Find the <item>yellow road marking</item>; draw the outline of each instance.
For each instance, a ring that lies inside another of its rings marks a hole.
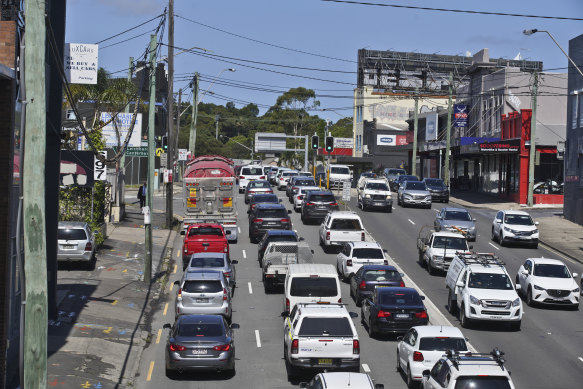
[[[170,304],[166,303],[165,306],[164,310],[163,311],[163,315],[166,316],[168,308],[168,305]]]
[[[162,333],[162,329],[160,329],[159,328],[157,337],[156,342],[156,344],[159,344],[161,337]]]
[[[108,334],[112,331],[112,327],[108,327],[105,331],[104,329],[103,332]]]
[[[126,253],[126,257],[129,257],[130,252],[128,250]]]
[[[118,301],[119,300],[115,300],[110,304],[115,305],[117,305]]]
[[[175,263],[173,271],[174,275],[177,271],[177,266]]]
[[[127,271],[127,269],[125,269],[121,272],[126,273]]]
[[[177,251],[176,255],[177,259],[180,255],[180,251]]]
[[[155,361],[151,361],[150,364],[147,376],[147,381],[150,381],[151,379],[152,374],[155,363]]]
[[[174,284],[175,283],[171,283],[170,286],[169,291],[172,292]]]

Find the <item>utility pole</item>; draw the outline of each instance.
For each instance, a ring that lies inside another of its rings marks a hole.
[[[450,183],[450,152],[451,130],[451,126],[452,104],[452,93],[453,75],[451,71],[449,75],[448,100],[448,113],[447,117],[446,140],[445,160],[444,167],[444,182],[447,187]]]
[[[220,117],[217,113],[217,115],[215,115],[216,133],[216,139],[218,139],[218,135],[219,121]]]
[[[166,185],[166,228],[171,229],[173,221],[173,191],[174,169],[175,152],[174,147],[174,133],[173,129],[174,125],[174,100],[173,89],[174,67],[174,0],[169,0],[169,19],[168,42],[168,95],[167,99],[168,109],[168,127],[167,142],[168,146],[167,163],[167,167],[170,171],[168,183]],[[171,174],[172,179],[169,178]]]
[[[46,96],[46,47],[45,0],[37,0],[25,2],[26,28],[26,45],[24,67],[25,88],[27,95],[24,142],[25,148],[23,168],[23,200],[25,299],[24,332],[24,380],[20,386],[29,389],[47,388],[47,350],[48,290],[45,211],[45,190],[46,124],[47,105]]]
[[[152,229],[151,220],[153,216],[152,208],[153,202],[154,171],[155,165],[155,110],[156,88],[156,58],[157,44],[156,35],[151,35],[150,48],[150,74],[149,86],[150,94],[149,101],[148,124],[148,158],[147,181],[146,210],[144,211],[145,241],[144,281],[148,284],[151,282],[152,264],[152,251],[153,247],[152,238]]]
[[[189,144],[189,149],[190,153],[193,158],[195,154],[196,138],[196,130],[197,116],[198,108],[197,110],[198,103],[199,81],[199,76],[198,72],[195,72],[193,80],[193,86],[192,84],[193,91],[192,114],[190,129]]]
[[[533,86],[532,103],[532,113],[531,122],[530,141],[529,164],[529,180],[527,202],[528,206],[532,207],[534,202],[533,200],[534,178],[535,161],[536,149],[535,139],[536,131],[536,121],[537,101],[538,79],[538,72],[535,71],[533,74],[534,78]]]
[[[182,88],[180,88],[178,94],[178,105],[177,109],[176,130],[175,134],[174,149],[177,156],[178,154],[178,145],[180,130],[180,119],[182,112],[181,113],[182,103]],[[173,182],[178,176],[177,172],[173,172]],[[178,160],[177,163],[177,167],[181,165],[180,164]]]
[[[326,188],[330,190],[330,152],[327,152],[327,156],[326,179]],[[329,120],[326,120],[326,131],[325,141],[329,134]],[[326,142],[324,145],[324,150],[327,151],[326,148]]]
[[[418,102],[419,98],[418,94],[418,90],[416,90],[414,100],[415,103],[414,108],[414,135],[412,157],[412,166],[411,175],[417,176],[417,163],[416,163],[418,143],[417,141],[418,131]]]
[[[118,163],[116,163],[116,170],[118,182],[117,189],[118,187],[118,207],[123,205],[125,210],[125,151],[121,156]],[[129,57],[128,82],[131,83],[132,79],[133,65],[134,57]],[[128,103],[125,107],[124,112],[129,114],[130,110],[130,104]],[[122,217],[120,208],[120,219]],[[133,163],[132,168],[133,170]],[[118,146],[121,147],[121,145]]]

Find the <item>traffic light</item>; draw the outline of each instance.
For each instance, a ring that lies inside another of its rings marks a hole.
[[[167,140],[168,140],[167,136],[162,136],[162,146],[163,152],[165,152],[166,153],[168,148],[168,144]]]
[[[313,150],[317,150],[319,147],[319,137],[317,135],[313,135],[312,138],[312,148]]]
[[[330,136],[327,136],[326,139],[325,146],[326,152],[330,153],[331,152],[333,151],[334,147],[334,137]]]

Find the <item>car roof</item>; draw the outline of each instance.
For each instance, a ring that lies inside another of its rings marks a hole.
[[[85,222],[64,221],[63,221],[62,221],[58,223],[58,228],[70,229],[73,228],[84,228],[87,223]]]
[[[200,253],[196,253],[192,254],[192,258],[224,258],[228,255],[226,253],[222,252],[198,252]]]
[[[374,177],[376,178],[369,177],[365,177],[366,184],[367,183],[387,183],[387,182],[386,178],[382,177],[384,178]]]
[[[479,264],[473,263],[475,264],[470,264],[469,267],[472,273],[487,273],[504,274],[508,274],[503,266],[495,265],[484,265],[477,263]]]
[[[469,213],[469,211],[464,208],[454,207],[445,207],[441,209],[447,211],[445,212],[452,211],[456,211],[465,212]]]
[[[529,214],[527,212],[515,210],[504,210],[502,211],[506,214],[517,215],[525,215],[529,216]]]
[[[339,372],[324,372],[326,373],[321,373],[321,377],[327,388],[343,389],[358,388],[373,388],[372,382],[369,376],[365,373]]]
[[[465,238],[462,234],[457,232],[447,231],[442,230],[440,231],[433,232],[434,236],[445,237],[453,237],[460,238],[458,237]]]
[[[261,209],[284,209],[285,211],[285,207],[283,204],[277,203],[260,203],[256,205],[256,210]]]
[[[297,233],[293,230],[285,230],[273,229],[271,230],[267,230],[266,232],[267,236],[286,235],[292,236],[296,236],[297,238]]]
[[[329,213],[330,216],[336,218],[341,218],[339,217],[345,218],[360,219],[360,217],[356,212],[350,211],[334,211]]]
[[[498,376],[503,376],[508,377],[509,375],[507,369],[503,368],[495,361],[492,358],[484,356],[460,356],[460,357],[456,368],[450,370],[456,372],[458,376],[475,376],[479,375]],[[453,365],[452,361],[448,359],[448,364]]]
[[[244,165],[240,168],[263,168],[263,166],[259,165]]]
[[[223,279],[222,272],[215,270],[195,270],[186,272],[184,280],[192,281],[193,280],[219,280]]]
[[[301,189],[299,190],[303,191],[307,190],[312,191],[320,191],[320,188],[316,186],[304,186],[299,188]]]
[[[310,192],[310,195],[317,195],[328,194],[332,194],[333,196],[333,193],[331,191],[327,190],[320,190],[318,191],[314,191]]]
[[[348,312],[345,306],[337,304],[323,304],[311,303],[305,304],[299,303],[298,306],[300,312],[302,316],[319,317],[328,317],[333,316],[346,317],[350,317]]]
[[[188,225],[188,228],[201,228],[203,227],[222,228],[222,226],[220,224],[216,223],[196,223]]]
[[[376,242],[368,242],[357,241],[353,242],[348,242],[348,245],[352,246],[354,248],[376,248],[381,249],[381,245]]]
[[[176,322],[191,324],[200,323],[223,323],[223,318],[219,315],[210,315],[196,314],[194,315],[180,315]]]
[[[253,201],[253,199],[265,197],[276,197],[277,199],[277,195],[273,193],[258,193],[253,196],[251,201]]]
[[[556,259],[540,257],[541,258],[526,258],[529,260],[533,261],[534,264],[548,264],[565,265],[565,263],[563,261]]]
[[[362,266],[363,272],[364,272],[368,270],[385,270],[398,271],[395,266],[389,265],[364,265]]]
[[[297,273],[298,274],[313,275],[311,274],[324,275],[330,275],[337,276],[337,272],[333,265],[329,264],[302,264],[288,264],[288,273],[289,275]]]
[[[426,325],[428,326],[415,326],[411,329],[415,329],[420,337],[440,336],[441,337],[459,337],[464,338],[463,334],[459,328],[451,326]]]
[[[378,294],[394,294],[398,293],[405,294],[419,294],[419,293],[415,288],[405,287],[392,287],[388,288],[378,288],[374,289],[376,290]]]

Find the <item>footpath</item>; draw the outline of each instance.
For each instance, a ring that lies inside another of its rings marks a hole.
[[[58,320],[49,320],[48,359],[48,387],[63,388],[90,388],[101,389],[134,387],[133,378],[136,374],[142,352],[151,340],[150,318],[153,311],[159,308],[158,300],[166,278],[175,241],[178,236],[176,231],[164,229],[165,215],[155,210],[152,215],[153,237],[152,282],[144,282],[144,244],[145,234],[142,215],[136,203],[126,203],[126,219],[120,223],[107,225],[107,239],[98,250],[95,271],[85,270],[75,264],[63,264],[59,266],[58,279]]]

